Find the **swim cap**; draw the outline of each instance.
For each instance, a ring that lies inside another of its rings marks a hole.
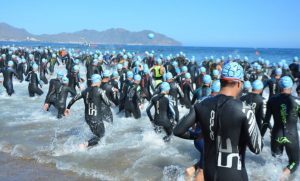
[[[129,57],[126,55],[124,55],[123,58],[126,59]]]
[[[206,75],[203,76],[203,80],[204,84],[210,84],[212,80],[211,77],[211,76],[206,74]]]
[[[212,93],[213,92],[220,92],[221,87],[220,82],[219,80],[215,81],[214,81],[211,86]]]
[[[133,78],[133,72],[132,71],[128,71],[127,74],[127,78]]]
[[[263,82],[260,80],[255,80],[252,84],[253,91],[254,90],[262,90],[263,88]]]
[[[206,73],[206,68],[205,67],[201,67],[200,70],[201,73]]]
[[[8,61],[8,66],[11,67],[14,65],[13,61]]]
[[[275,74],[278,75],[282,75],[282,69],[281,68],[277,68],[275,71]]]
[[[32,66],[33,71],[37,71],[38,70],[38,66],[35,62]]]
[[[185,77],[186,79],[190,79],[191,77],[190,73],[185,73]]]
[[[299,60],[297,56],[295,56],[293,60],[294,62],[298,62]]]
[[[116,71],[115,71],[112,73],[112,77],[115,78],[119,77],[119,73]]]
[[[79,72],[79,67],[80,66],[76,65],[74,67],[73,65],[72,72]]]
[[[143,70],[144,75],[145,74],[149,74],[149,68],[147,67],[146,69],[146,66]]]
[[[53,53],[52,56],[52,58],[56,58],[56,54]]]
[[[127,67],[128,66],[128,62],[126,60],[123,64],[123,67]]]
[[[141,76],[139,74],[135,74],[137,75],[134,75],[134,81],[141,81]]]
[[[159,57],[157,60],[157,64],[160,65],[162,64],[162,61]]]
[[[26,63],[26,59],[24,58],[22,58],[21,61],[22,63]]]
[[[79,59],[75,59],[74,62],[74,64],[78,65],[80,62],[80,60]]]
[[[187,72],[188,70],[187,66],[184,66],[181,68],[182,72]]]
[[[283,65],[283,62],[279,62],[278,65],[280,67],[284,66]]]
[[[219,75],[219,71],[216,69],[214,69],[212,73],[214,77],[215,76],[218,76]]]
[[[289,70],[289,68],[288,64],[284,63],[286,64],[283,64],[283,69],[285,70]]]
[[[286,76],[282,77],[279,81],[279,86],[284,89],[288,89],[293,87],[293,83],[292,79],[288,76]]]
[[[166,75],[166,80],[169,80],[173,78],[173,76],[171,72],[168,72]]]
[[[170,90],[170,86],[169,83],[165,82],[162,82],[160,86],[161,93],[162,92],[167,92]]]
[[[244,84],[244,88],[248,90],[250,90],[252,88],[251,83],[250,81],[245,81]]]
[[[269,67],[270,63],[269,60],[266,60],[265,63],[266,67]]]
[[[97,83],[101,82],[101,76],[98,74],[93,74],[91,77],[92,84],[93,83]]]
[[[63,85],[64,84],[68,84],[69,83],[69,79],[67,77],[63,77],[62,80]]]
[[[178,66],[178,62],[177,61],[173,61],[172,64],[175,68],[176,67]]]
[[[62,78],[64,75],[65,74],[61,71],[58,71],[57,74],[57,78]]]
[[[47,63],[47,59],[43,58],[42,61],[42,63]]]
[[[248,61],[249,60],[247,56],[245,56],[244,59],[246,61]]]
[[[222,70],[221,77],[221,79],[225,79],[238,80],[243,80],[244,76],[244,72],[243,69],[238,63],[234,62],[230,62],[226,64],[225,64]]]
[[[195,56],[192,56],[191,61],[193,64],[195,61]]]
[[[96,65],[94,66],[98,65],[98,59],[94,59],[93,61],[93,65]]]
[[[220,63],[221,61],[218,57],[216,60],[216,63]]]
[[[120,70],[122,69],[122,64],[117,64],[117,69]]]
[[[107,78],[111,76],[109,75],[111,75],[109,70],[104,70],[103,75],[103,77]]]

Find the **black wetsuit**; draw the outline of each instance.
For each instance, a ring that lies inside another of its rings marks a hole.
[[[194,135],[189,133],[188,129],[196,123],[200,126],[203,134],[204,142],[204,156],[205,160],[204,165],[204,180],[248,180],[248,178],[245,166],[245,155],[246,147],[248,146],[252,152],[257,154],[261,151],[262,143],[261,135],[255,120],[255,116],[251,109],[240,101],[221,94],[214,97],[210,97],[195,105],[186,116],[185,115],[173,131],[174,135],[187,139],[195,139]]]
[[[279,79],[272,78],[270,79],[266,82],[265,88],[267,85],[269,88],[269,99],[273,96],[279,93],[280,89],[279,88]]]
[[[71,87],[76,93],[76,85],[80,90],[80,84],[79,84],[81,80],[79,73],[77,73],[72,72],[66,76],[69,78],[69,87]],[[77,94],[71,94],[72,98],[73,97]]]
[[[2,72],[4,80],[3,81],[3,85],[5,88],[8,95],[10,96],[14,93],[13,84],[13,75],[14,75],[18,78],[17,72],[12,68],[10,67],[7,67],[0,69],[0,73]]]
[[[152,98],[148,107],[147,108],[147,114],[150,120],[153,125],[158,126],[162,126],[165,131],[167,135],[168,136],[163,139],[167,142],[172,133],[173,127],[171,122],[170,119],[175,119],[175,112],[173,108],[173,105],[171,104],[167,95],[159,94],[157,95],[156,95]],[[154,118],[151,114],[151,109],[154,105],[155,109]]]
[[[58,62],[57,58],[52,57],[50,60],[50,64],[49,69],[51,74],[55,73],[54,72],[54,68],[56,63],[57,64],[60,65],[59,60]]]
[[[84,99],[85,109],[85,118],[86,122],[89,126],[95,137],[94,137],[88,141],[88,146],[93,146],[97,144],[98,144],[99,140],[103,137],[105,133],[105,129],[103,121],[105,121],[112,122],[113,118],[112,112],[110,108],[111,103],[107,97],[106,98],[105,92],[101,89],[97,87],[89,87],[73,98],[69,103],[66,109],[70,109],[73,104],[78,100],[82,98]]]
[[[26,78],[26,81],[29,81],[28,89],[30,98],[35,96],[35,94],[42,95],[43,93],[43,91],[37,86],[40,85],[41,87],[40,81],[39,81],[37,73],[33,72],[35,71],[30,71],[32,72],[29,72]]]
[[[64,114],[66,107],[66,102],[68,95],[68,93],[75,94],[77,93],[72,89],[69,87],[65,85],[61,85],[57,93],[57,98],[55,103],[55,107],[58,109],[58,113],[57,118],[62,118],[62,117]],[[55,94],[55,90],[54,88],[53,94]],[[51,92],[50,95],[51,97]]]
[[[24,78],[24,76],[22,75],[24,75],[26,71],[25,68],[25,64],[24,63],[21,63],[17,64],[17,69],[16,69],[20,82],[23,82]]]
[[[43,84],[48,84],[48,81],[46,77],[46,74],[48,74],[47,65],[47,63],[41,63],[40,66],[40,71],[39,69],[40,75],[40,80],[41,80],[45,83]]]
[[[113,90],[114,88],[111,83],[112,82],[102,82],[100,88],[105,91],[107,97],[110,101],[114,103],[114,105],[118,105],[118,98],[115,91]]]
[[[262,126],[262,122],[264,118],[264,114],[263,109],[264,105],[263,104],[263,97],[261,95],[253,93],[248,93],[240,98],[241,101],[244,102],[250,106],[255,115],[257,124],[260,130],[261,130]]]
[[[179,85],[174,81],[170,82],[169,81],[170,88],[169,95],[172,100],[172,103],[175,105],[173,106],[175,113],[175,120],[178,124],[179,118],[178,101],[178,98],[183,98],[184,96],[184,95]]]
[[[131,84],[133,85],[128,88],[127,94],[125,98],[125,103],[124,107],[125,111],[125,116],[126,118],[131,116],[131,113],[135,119],[137,119],[141,117],[141,112],[139,106],[142,102],[141,101],[141,89],[140,85],[136,84]]]
[[[130,80],[126,79],[122,85],[120,93],[119,109],[119,111],[120,113],[123,109],[124,111],[125,104],[125,100],[127,96],[128,90],[132,85],[133,84],[132,80]]]
[[[152,96],[151,93],[150,89],[154,90],[154,87],[152,83],[152,79],[150,75],[149,74],[145,74],[142,76],[141,85],[142,93],[142,97],[146,99],[148,101],[150,101]]]
[[[51,105],[55,105],[55,103],[57,98],[57,94],[59,91],[60,86],[61,88],[61,82],[60,80],[56,78],[57,79],[51,79],[49,83],[49,89],[45,100],[45,104],[49,104],[49,108],[47,109],[49,109]]]
[[[287,167],[293,173],[297,168],[299,164],[299,145],[297,125],[298,119],[300,115],[299,105],[295,102],[295,98],[291,95],[287,94],[280,94],[273,97],[268,101],[267,106],[266,118],[265,119],[262,130],[262,135],[264,135],[268,127],[270,127],[270,121],[271,115],[273,115],[274,125],[271,131],[271,150],[273,156],[280,155],[283,153],[283,149],[285,148],[287,154],[289,159],[289,163]]]
[[[181,100],[181,103],[187,107],[188,108],[190,108],[192,104],[191,101],[191,93],[193,93],[193,89],[192,84],[189,80],[184,80],[181,85],[181,88],[184,94],[184,96]]]

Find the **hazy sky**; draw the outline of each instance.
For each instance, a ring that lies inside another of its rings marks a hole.
[[[185,45],[210,46],[277,47],[295,47],[300,48],[300,0],[50,0],[1,0],[0,22],[4,22],[20,28],[24,28],[31,33],[38,34],[49,33],[72,32],[84,29],[94,29],[100,31],[111,28],[123,28],[133,31],[138,31],[146,29],[161,33],[180,41]]]

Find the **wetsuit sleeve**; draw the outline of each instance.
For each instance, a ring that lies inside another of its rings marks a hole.
[[[67,107],[67,109],[70,109],[73,104],[78,100],[82,98],[83,98],[82,93],[81,94],[77,94],[69,103]]]
[[[51,101],[49,100],[51,96],[55,93],[55,89],[53,87],[50,91],[50,93],[49,91],[46,97],[45,103],[49,103]],[[76,93],[75,92],[75,94],[76,94]]]
[[[181,98],[185,97],[184,96],[183,92],[178,84],[176,84],[177,90],[178,93]]]
[[[245,118],[242,124],[243,127],[242,130],[246,137],[248,142],[248,146],[252,153],[258,154],[261,152],[262,148],[262,138],[258,127],[256,121],[254,112],[251,110],[246,109],[245,112]]]
[[[149,105],[148,106],[146,110],[148,116],[151,122],[155,121],[154,120],[151,114],[151,109],[153,106],[154,105],[152,100],[151,100]]]
[[[261,130],[261,133],[262,137],[263,137],[268,127],[269,129],[270,125],[270,121],[272,113],[271,112],[271,101],[270,99],[267,103],[267,109],[265,117],[263,123]]]
[[[176,126],[173,131],[173,134],[178,137],[185,139],[196,139],[195,135],[190,132],[189,133],[189,128],[193,126],[195,124],[196,120],[196,114],[195,109],[194,107],[190,109],[189,113],[184,116]]]
[[[69,93],[73,94],[71,95],[76,95],[76,91],[75,90],[70,88],[69,86],[68,89],[67,89]]]
[[[110,106],[114,105],[108,98],[106,95],[105,91],[103,91],[99,89],[100,91],[100,95],[106,105]]]
[[[174,103],[169,99],[168,98],[169,104],[168,110],[170,114],[171,113],[172,118],[175,119],[176,117],[176,113],[173,107],[173,105],[176,103]]]

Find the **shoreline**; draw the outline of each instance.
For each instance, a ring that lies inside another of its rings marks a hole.
[[[14,157],[9,154],[4,152],[0,152],[0,180],[13,181],[17,180],[30,181],[37,181],[41,180],[45,181],[49,180],[50,181],[70,181],[68,180],[77,181],[96,181],[97,179],[95,178],[79,175],[76,173],[71,171],[67,171],[59,170],[52,165],[48,164],[39,163],[32,159],[25,159]]]

